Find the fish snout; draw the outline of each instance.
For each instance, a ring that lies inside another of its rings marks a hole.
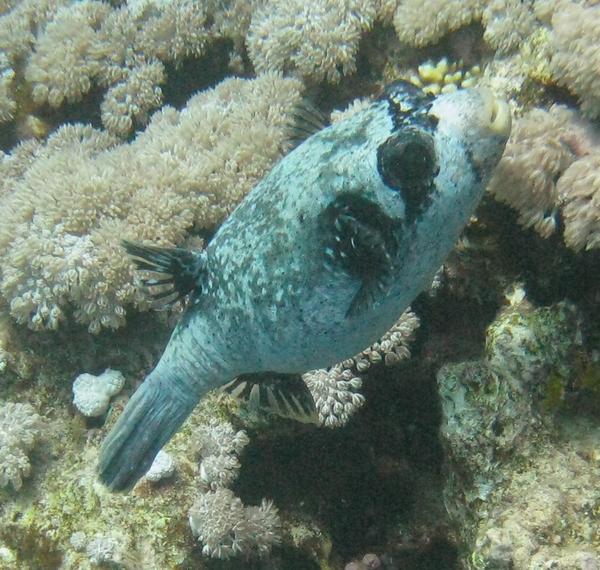
[[[491,90],[484,88],[478,89],[483,103],[482,110],[482,122],[481,126],[492,134],[504,138],[508,138],[511,128],[511,115],[509,106],[507,102],[495,96]]]

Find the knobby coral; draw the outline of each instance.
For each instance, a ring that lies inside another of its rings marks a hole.
[[[16,491],[22,487],[22,479],[30,475],[31,467],[27,453],[31,450],[41,433],[42,423],[40,416],[34,412],[33,407],[29,404],[7,402],[0,406],[0,487],[5,487],[10,483]]]
[[[0,209],[6,214],[0,231],[1,295],[9,302],[12,316],[35,329],[56,328],[70,306],[74,308],[74,318],[96,333],[103,327],[117,327],[124,324],[126,305],[149,306],[133,283],[134,269],[119,244],[122,238],[153,241],[168,245],[179,244],[192,229],[213,228],[225,217],[280,156],[287,117],[300,92],[300,82],[268,73],[254,80],[228,79],[213,89],[196,94],[181,112],[166,106],[154,116],[147,129],[130,144],[117,144],[117,138],[82,125],[63,126],[43,145],[30,144],[0,158],[0,170],[9,175],[0,188]]]

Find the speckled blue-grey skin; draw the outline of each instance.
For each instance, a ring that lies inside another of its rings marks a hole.
[[[334,364],[359,352],[385,333],[421,290],[429,285],[482,196],[486,179],[499,159],[511,128],[508,107],[483,90],[465,90],[431,99],[402,83],[389,86],[381,97],[352,116],[317,132],[281,160],[226,220],[203,253],[197,294],[176,328],[159,363],[135,393],[101,449],[100,479],[112,489],[129,489],[146,472],[160,448],[170,439],[204,394],[244,373],[267,371],[295,374]],[[407,160],[411,157],[421,164],[413,171]]]

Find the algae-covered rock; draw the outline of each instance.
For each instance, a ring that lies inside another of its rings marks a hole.
[[[466,567],[479,569],[596,568],[600,560],[600,535],[598,531],[600,466],[597,459],[600,425],[591,419],[586,428],[548,409],[548,391],[556,390],[556,383],[567,384],[576,371],[577,355],[583,350],[578,315],[573,305],[563,302],[547,307],[534,308],[518,293],[511,297],[512,302],[487,329],[485,355],[482,359],[446,365],[437,373],[442,409],[441,437],[447,453],[448,472],[445,490],[446,506],[463,542],[463,562]],[[566,425],[572,426],[567,438]]]

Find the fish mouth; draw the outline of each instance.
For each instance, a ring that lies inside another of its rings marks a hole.
[[[492,133],[504,137],[508,137],[511,129],[511,115],[509,105],[503,100],[497,98],[489,89],[479,89],[484,105],[483,115],[485,118],[487,129]]]

